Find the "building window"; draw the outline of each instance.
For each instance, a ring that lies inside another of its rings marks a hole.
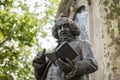
[[[76,14],[74,18],[75,23],[77,24],[81,31],[80,36],[80,38],[84,40],[88,40],[89,39],[88,32],[88,12],[85,8],[85,6],[81,6],[83,7],[80,7]]]

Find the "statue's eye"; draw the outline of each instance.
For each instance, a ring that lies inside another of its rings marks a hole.
[[[58,24],[58,29],[61,29],[63,27],[59,25]]]

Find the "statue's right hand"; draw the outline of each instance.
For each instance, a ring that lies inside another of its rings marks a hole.
[[[34,65],[35,64],[45,64],[46,62],[46,58],[44,54],[39,52],[38,53],[33,60],[33,67]]]

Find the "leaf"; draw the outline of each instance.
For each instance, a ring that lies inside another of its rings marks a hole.
[[[43,32],[41,36],[41,37],[45,38],[47,36],[47,32]]]

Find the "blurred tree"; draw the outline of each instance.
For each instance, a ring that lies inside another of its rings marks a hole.
[[[0,80],[34,80],[34,77],[32,67],[32,61],[33,57],[32,54],[34,47],[38,47],[35,49],[41,49],[41,47],[37,42],[36,37],[38,34],[38,32],[43,34],[41,35],[43,36],[39,36],[44,38],[47,36],[47,32],[44,32],[43,30],[43,26],[45,26],[47,22],[52,23],[53,23],[56,10],[58,5],[60,1],[54,0],[47,0],[45,4],[45,10],[40,12],[34,12],[30,11],[30,5],[28,5],[26,1],[22,0],[0,0]],[[35,10],[39,9],[41,5],[37,4],[37,1],[34,5],[34,10]],[[44,15],[40,18],[38,17],[43,14]],[[54,2],[54,5],[50,5],[53,4]]]

